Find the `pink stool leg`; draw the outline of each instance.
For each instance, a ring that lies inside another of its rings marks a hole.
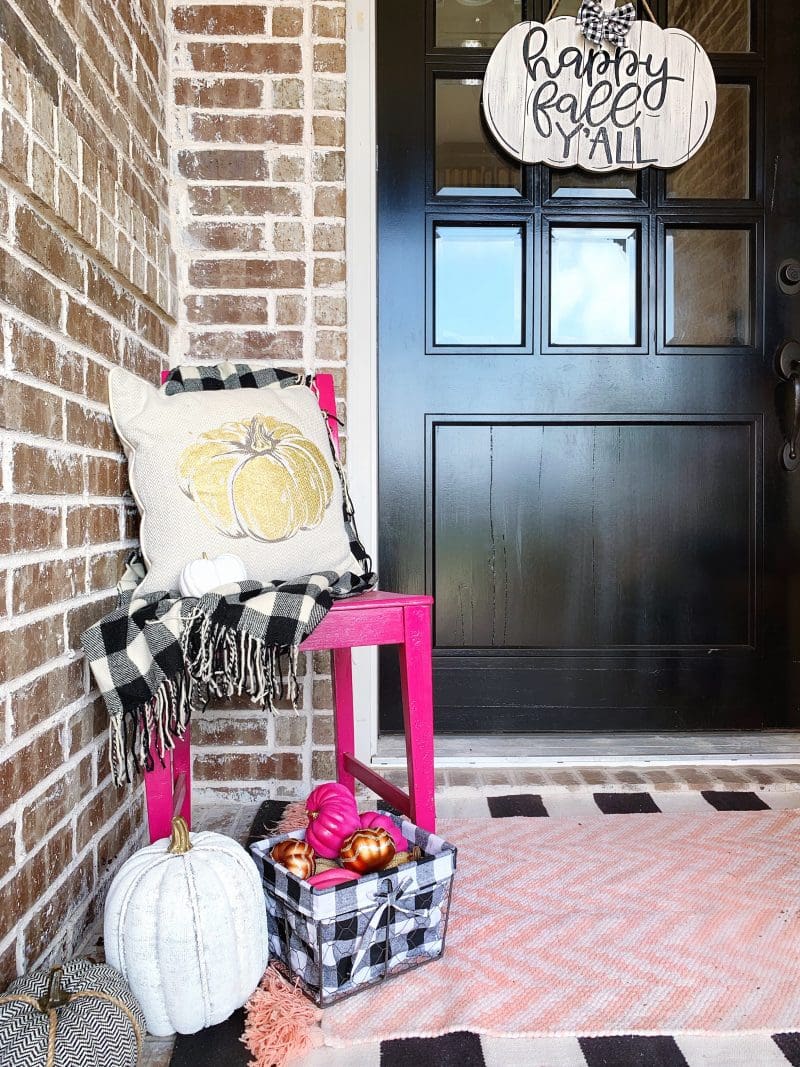
[[[187,825],[191,830],[191,755],[190,732],[188,727],[184,738],[176,740],[173,752],[173,792],[180,777],[184,776],[185,789],[179,814],[186,821]]]
[[[405,736],[412,821],[429,832],[435,832],[433,722],[431,613],[429,606],[411,606],[404,609],[405,643],[399,648],[404,716]]]
[[[337,780],[355,794],[355,778],[345,767],[345,755],[355,755],[355,737],[352,674],[352,657],[350,648],[332,649],[332,681],[334,709]]]
[[[173,799],[173,778],[171,752],[165,753],[165,764],[163,768],[157,753],[153,749],[154,769],[144,774],[146,802],[149,833],[151,843],[170,835],[171,827]]]

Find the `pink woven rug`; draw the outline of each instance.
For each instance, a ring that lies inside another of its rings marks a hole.
[[[445,955],[442,959],[325,1010],[322,1026],[326,1044],[333,1046],[465,1030],[498,1036],[657,1034],[800,1030],[800,811],[762,811],[693,815],[629,815],[582,818],[442,820],[437,830],[460,848]]]

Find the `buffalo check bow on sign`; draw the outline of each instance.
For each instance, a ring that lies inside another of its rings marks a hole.
[[[716,82],[708,56],[693,38],[680,29],[663,29],[654,22],[637,20],[631,2],[615,9],[613,0],[583,0],[577,17],[556,17],[544,22],[520,22],[503,36],[490,58],[484,81],[482,107],[489,130],[506,153],[523,162],[600,172],[647,167],[673,168],[685,162],[700,149],[710,131],[716,108]]]

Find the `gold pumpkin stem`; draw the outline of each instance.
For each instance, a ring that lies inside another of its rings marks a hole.
[[[39,1010],[45,1014],[68,1003],[71,998],[70,994],[61,988],[61,981],[63,973],[63,969],[60,965],[52,967],[49,973],[47,992],[38,1001]]]
[[[169,845],[167,851],[173,854],[182,855],[188,852],[192,847],[190,840],[189,829],[185,820],[181,817],[175,817],[172,821],[172,831]]]

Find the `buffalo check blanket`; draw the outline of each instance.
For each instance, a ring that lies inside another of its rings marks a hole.
[[[192,713],[204,709],[210,699],[246,695],[271,710],[284,692],[284,673],[287,677],[286,694],[294,704],[298,692],[296,674],[299,646],[323,619],[335,600],[365,591],[376,583],[370,559],[359,539],[343,470],[335,458],[343,492],[343,516],[353,555],[362,566],[362,573],[323,572],[265,584],[249,580],[226,586],[198,598],[182,598],[174,591],[164,590],[137,597],[136,588],[146,573],[140,556],[133,555],[118,586],[118,607],[82,634],[83,648],[110,715],[109,747],[112,772],[116,784],[131,780],[132,772],[153,769],[153,752],[161,759],[187,731]],[[167,394],[201,389],[256,388],[278,383],[298,384],[298,375],[270,369],[252,370],[245,365],[224,364],[217,367],[175,368],[165,386]]]

